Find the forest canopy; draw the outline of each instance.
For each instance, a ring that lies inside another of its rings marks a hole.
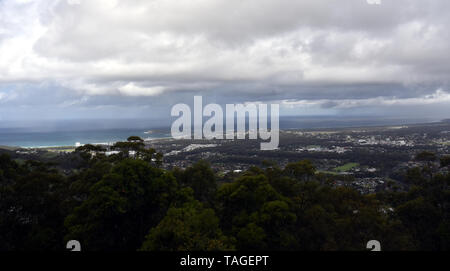
[[[348,187],[331,187],[333,176],[318,175],[313,164],[306,159],[280,168],[273,163],[251,168],[228,182],[218,182],[219,178],[206,161],[199,161],[188,168],[167,170],[162,168],[162,155],[154,150],[146,150],[138,138],[129,138],[128,142],[115,145],[116,149],[128,151],[135,148],[139,154],[133,158],[121,153],[110,156],[89,154],[93,151],[98,151],[98,147],[88,146],[77,149],[75,153],[83,162],[71,174],[65,174],[54,165],[34,161],[16,162],[6,154],[0,155],[0,250],[64,250],[67,240],[78,240],[85,251],[161,251],[261,250],[364,250],[368,240],[380,240],[383,250],[448,250],[450,245],[449,198],[449,175],[429,174],[426,168],[417,168],[405,174],[410,187],[405,191],[388,191],[364,195]],[[441,159],[443,166],[448,166],[448,157],[438,158],[428,152],[417,156],[421,160]]]

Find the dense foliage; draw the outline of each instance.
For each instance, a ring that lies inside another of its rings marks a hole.
[[[145,150],[139,138],[130,138],[128,142],[116,144],[115,148],[123,151],[117,155],[90,154],[101,149],[89,145],[75,151],[86,163],[68,176],[60,172],[54,166],[34,161],[19,164],[6,155],[0,155],[0,250],[65,250],[65,242],[74,239],[80,241],[83,250],[329,250],[365,250],[366,242],[373,239],[381,241],[383,250],[448,250],[450,245],[449,190],[450,175],[430,174],[427,167],[410,170],[405,178],[409,181],[409,191],[395,192],[385,192],[369,195],[362,195],[350,188],[330,186],[330,179],[316,176],[314,166],[306,160],[290,164],[283,169],[271,164],[261,168],[251,168],[236,179],[225,183],[218,183],[218,178],[207,162],[201,161],[186,169],[165,170],[161,168],[162,156],[153,150]],[[424,160],[439,159],[430,154],[422,154],[417,158]],[[448,157],[441,157],[442,166],[448,166]],[[128,155],[131,149],[139,150],[134,158]]]

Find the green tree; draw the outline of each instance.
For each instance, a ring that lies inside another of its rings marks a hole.
[[[419,161],[430,162],[434,161],[438,158],[437,157],[434,153],[426,151],[425,151],[418,153],[415,158]]]
[[[168,210],[167,214],[155,228],[151,229],[142,246],[141,250],[146,251],[164,250],[168,251],[172,250],[181,251],[199,251],[222,250],[227,250],[234,249],[230,239],[224,236],[219,226],[219,220],[215,214],[214,210],[209,208],[204,208],[200,202],[196,201],[187,202],[182,208],[177,208],[173,207]]]
[[[266,234],[263,228],[259,227],[256,223],[248,223],[245,227],[241,228],[237,234],[237,245],[240,250],[264,250],[269,249],[268,245],[266,241]]]
[[[0,233],[0,250],[60,250],[64,232],[63,228],[64,214],[63,206],[67,196],[67,186],[66,179],[55,170],[42,163],[36,162],[27,162],[22,166],[18,165],[8,157],[0,156],[0,179],[1,183],[0,188]]]
[[[441,167],[446,167],[450,165],[450,155],[444,155],[446,156],[442,156],[440,159],[440,163]]]
[[[131,136],[127,138],[127,141],[130,142],[144,142],[144,141],[141,137],[137,136]]]
[[[211,202],[213,198],[217,188],[217,183],[215,174],[208,163],[202,160],[189,167],[183,171],[176,171],[175,175],[177,179],[181,185],[187,187],[191,187],[194,191],[194,195],[196,199],[202,202]]]
[[[435,230],[439,227],[440,218],[439,211],[422,197],[417,198],[409,201],[397,207],[396,212],[403,223],[415,241],[415,246],[421,250],[433,250],[434,248]]]
[[[294,163],[290,163],[285,167],[284,172],[287,176],[300,180],[306,181],[310,180],[312,176],[314,176],[316,170],[313,164],[308,160],[304,160]]]
[[[105,174],[101,180],[92,186],[88,198],[69,215],[65,222],[68,232],[66,239],[76,239],[83,243],[86,250],[135,250],[141,245],[144,237],[149,228],[157,224],[164,215],[175,197],[177,189],[177,183],[174,177],[169,173],[153,167],[141,160],[125,159],[113,167],[109,173]]]

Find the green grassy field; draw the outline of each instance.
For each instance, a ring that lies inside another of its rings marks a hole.
[[[348,163],[344,165],[339,167],[337,167],[333,170],[339,172],[343,172],[348,171],[355,167],[358,167],[359,165],[359,163]]]

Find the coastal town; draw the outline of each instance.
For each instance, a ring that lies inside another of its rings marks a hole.
[[[289,163],[304,160],[310,160],[315,167],[316,173],[324,181],[333,186],[351,186],[364,195],[385,190],[400,190],[405,189],[404,177],[408,170],[426,165],[430,166],[436,173],[448,173],[448,167],[441,167],[439,158],[448,156],[450,152],[450,121],[404,126],[396,126],[308,130],[292,129],[280,131],[280,144],[278,150],[260,151],[258,140],[178,140],[169,138],[142,140],[146,149],[153,149],[162,154],[162,160],[161,167],[168,169],[178,168],[183,169],[200,160],[205,160],[210,163],[212,168],[221,178],[220,182],[228,182],[254,166],[265,168],[271,166],[284,167]],[[52,162],[64,161],[62,167],[65,172],[70,172],[71,168],[68,159],[72,156],[75,149],[84,145],[78,142],[74,147],[60,147],[39,149],[33,148],[25,149],[21,148],[12,151],[15,158],[19,161],[31,158]],[[120,154],[122,150],[117,149],[115,142],[99,144],[101,148],[90,152],[92,156],[99,155],[111,156]],[[416,159],[417,154],[421,152],[429,152],[435,155],[434,159],[425,161]],[[139,155],[133,150],[129,150],[127,156],[132,157]]]

